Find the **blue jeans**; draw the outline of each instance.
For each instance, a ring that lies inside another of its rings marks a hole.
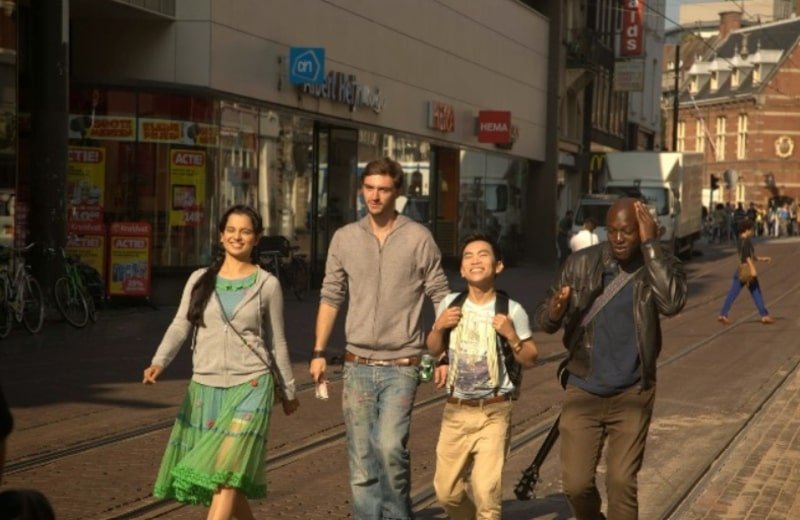
[[[410,494],[410,457],[407,448],[412,408],[418,383],[418,367],[382,367],[348,363],[344,365],[343,412],[346,429],[351,488],[355,520],[406,520],[412,518]]]
[[[734,272],[732,284],[719,315],[727,317],[730,310],[735,300],[739,294],[744,284],[739,281],[738,270]],[[749,290],[760,315],[763,317],[768,315],[768,312],[765,306],[763,298],[757,278],[748,285]]]

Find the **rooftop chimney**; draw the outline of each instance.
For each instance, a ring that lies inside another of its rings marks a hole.
[[[719,35],[720,39],[724,39],[730,32],[741,28],[742,13],[739,11],[726,11],[720,13],[720,22]]]

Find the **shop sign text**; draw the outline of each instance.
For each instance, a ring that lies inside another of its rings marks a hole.
[[[377,114],[383,111],[386,99],[382,96],[379,87],[372,87],[358,83],[355,75],[334,71],[330,71],[327,75],[325,82],[320,84],[303,83],[301,92],[334,102],[348,105],[351,111],[355,111],[359,107],[369,108]]]
[[[89,139],[104,140],[131,141],[135,140],[136,134],[136,119],[132,117],[109,116],[99,115],[84,115],[72,114],[69,117],[68,130],[68,137],[72,139]]]
[[[478,119],[478,141],[485,143],[506,144],[511,142],[511,112],[507,111],[480,111]]]
[[[642,0],[623,0],[621,33],[620,38],[621,44],[620,55],[624,57],[632,57],[641,56],[643,51],[643,25]]]
[[[453,105],[436,101],[430,101],[428,104],[428,128],[447,133],[455,131],[455,113]]]

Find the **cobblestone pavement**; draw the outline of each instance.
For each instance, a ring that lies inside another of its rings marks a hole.
[[[760,252],[777,258],[763,276],[767,303],[779,321],[769,329],[755,322],[745,293],[733,309],[738,318],[732,329],[719,328],[713,319],[729,282],[724,258],[733,252],[732,246],[715,246],[686,267],[693,272],[691,308],[664,326],[669,330],[662,359],[669,358],[676,349],[708,337],[709,331],[730,332],[734,346],[719,338],[701,354],[691,354],[659,372],[659,394],[644,467],[640,478],[641,518],[658,518],[659,507],[680,495],[679,486],[692,480],[711,464],[711,470],[672,518],[723,519],[746,518],[800,518],[794,495],[800,479],[800,442],[796,437],[799,424],[800,377],[794,370],[798,357],[793,350],[799,324],[792,311],[799,302],[791,294],[774,299],[797,283],[781,265],[797,252],[796,242],[784,240],[756,245]],[[49,450],[77,445],[112,433],[172,421],[191,369],[186,348],[156,387],[144,387],[137,380],[174,312],[174,308],[107,311],[96,326],[77,331],[57,322],[48,322],[42,334],[33,337],[16,328],[9,339],[0,342],[0,374],[18,423],[9,445],[9,466]],[[59,519],[110,518],[148,497],[168,432],[162,428],[132,440],[86,451],[34,469],[5,475],[3,487],[35,487],[46,492],[56,507]],[[253,503],[257,518],[337,519],[350,517],[345,450],[341,443],[315,451],[309,462],[281,466],[268,474],[269,499]],[[510,457],[504,475],[504,520],[565,519],[572,516],[560,490],[557,444],[542,470],[535,501],[518,502],[512,488],[538,448],[541,438]],[[275,453],[340,427],[340,383],[332,383],[331,400],[325,403],[304,396],[299,414],[288,418],[276,412],[270,428],[269,451]],[[524,420],[514,431],[545,423],[558,411],[560,393],[551,366],[535,368],[525,379],[524,400],[515,405],[515,417]],[[415,416],[412,426],[413,493],[423,492],[430,483],[441,406],[434,406]],[[313,295],[304,303],[287,298],[286,321],[297,382],[308,383],[307,368],[317,301]],[[556,269],[522,265],[507,270],[497,282],[532,313]],[[778,390],[717,462],[707,458],[728,435],[733,435],[774,386]],[[534,333],[544,357],[561,352],[559,337]],[[446,518],[435,503],[429,502],[415,517],[424,520]],[[161,518],[198,518],[204,514],[197,508],[182,508]],[[341,353],[341,320],[331,345],[331,354]],[[420,389],[418,401],[434,394],[429,385]],[[458,277],[450,273],[454,288],[459,288]],[[602,485],[604,468],[601,462],[599,477]],[[758,345],[758,353],[745,345]]]
[[[796,370],[789,376],[786,383],[760,412],[716,465],[697,493],[676,513],[675,517],[695,520],[788,519],[800,518],[800,405],[800,371]]]

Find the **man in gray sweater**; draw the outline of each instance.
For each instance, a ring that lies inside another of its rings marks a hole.
[[[403,183],[403,169],[396,161],[386,158],[369,162],[361,175],[362,191],[368,212],[365,217],[336,231],[330,244],[316,325],[316,339],[309,372],[316,383],[324,380],[326,367],[325,352],[340,307],[348,300],[345,329],[346,349],[344,372],[343,411],[347,434],[350,480],[355,520],[411,519],[409,454],[407,448],[412,408],[417,386],[419,365],[425,344],[421,315],[425,294],[437,305],[449,292],[447,280],[441,266],[441,254],[428,229],[395,211],[395,202]]]

